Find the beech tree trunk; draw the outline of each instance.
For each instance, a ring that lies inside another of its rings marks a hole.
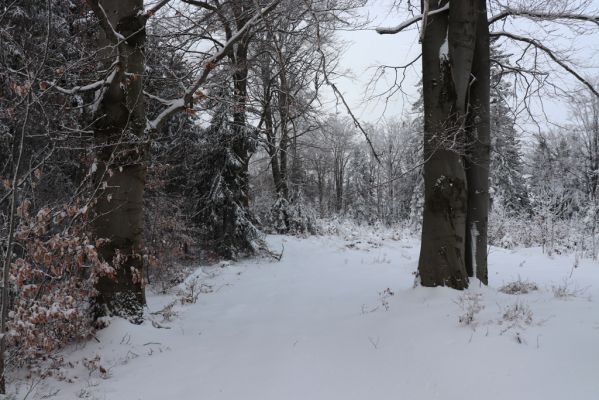
[[[251,35],[245,34],[243,38],[238,42],[229,55],[232,64],[233,72],[233,118],[234,128],[236,132],[233,144],[232,149],[241,165],[233,171],[236,176],[234,178],[238,180],[241,186],[240,199],[240,203],[245,209],[249,209],[249,161],[251,157],[252,151],[249,146],[249,136],[246,117],[248,77],[249,68],[248,59],[249,44],[251,39]],[[243,28],[253,13],[255,6],[242,0],[236,0],[231,2],[230,6],[233,14],[235,26],[239,30]],[[233,217],[233,222],[237,219]]]
[[[101,98],[97,113],[94,134],[97,147],[97,160],[100,191],[95,208],[96,216],[93,227],[96,237],[109,240],[99,246],[99,255],[115,269],[114,276],[102,276],[97,283],[98,295],[96,299],[98,315],[110,314],[125,317],[135,322],[141,322],[145,300],[142,282],[143,256],[143,200],[146,171],[146,155],[145,146],[139,142],[143,138],[146,122],[142,89],[145,64],[144,48],[145,36],[143,13],[143,0],[100,0],[101,4],[112,26],[128,40],[118,46],[120,56],[115,77]],[[101,44],[105,46],[109,40],[103,40]]]
[[[233,85],[234,89],[233,102],[233,127],[235,131],[234,141],[232,144],[232,149],[240,164],[238,168],[232,169],[235,175],[233,178],[238,180],[240,184],[240,202],[245,208],[249,208],[249,174],[248,167],[251,154],[248,144],[248,134],[246,116],[248,65],[248,45],[246,39],[242,39],[237,45],[232,57],[233,61]],[[239,25],[243,26],[246,22],[243,22]]]
[[[468,194],[467,249],[466,268],[470,277],[477,277],[483,284],[488,284],[487,253],[487,243],[489,200],[490,134],[490,74],[489,33],[487,17],[486,2],[482,1],[479,6],[474,57],[472,69],[472,74],[475,78],[470,88],[470,114],[468,118],[468,151],[466,159],[467,165]]]
[[[280,152],[281,189],[281,194],[285,200],[289,200],[289,184],[288,161],[289,137],[289,86],[287,80],[287,72],[285,66],[282,61],[281,70],[279,73],[280,89],[278,93],[279,113],[281,129]]]
[[[265,105],[264,113],[265,129],[267,144],[267,150],[271,160],[271,168],[275,190],[275,194],[278,196],[282,196],[283,187],[280,168],[279,155],[277,148],[276,139],[273,124],[272,112],[270,103]]]
[[[423,286],[447,286],[458,289],[468,288],[468,277],[475,273],[486,284],[486,251],[488,196],[489,142],[489,65],[488,30],[484,3],[479,0],[452,0],[448,11],[427,16],[422,44],[424,114],[424,170],[425,192],[421,249],[419,263],[419,272]],[[444,0],[438,3],[430,2],[429,13],[444,6],[449,2]]]
[[[335,194],[335,210],[337,213],[341,213],[343,209],[344,177],[344,164],[342,153],[341,156],[337,155],[334,160],[334,172]]]

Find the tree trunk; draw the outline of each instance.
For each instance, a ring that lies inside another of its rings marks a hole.
[[[121,64],[114,80],[101,99],[94,131],[95,141],[98,148],[97,159],[100,190],[95,209],[97,215],[93,226],[96,237],[109,240],[99,246],[99,255],[115,269],[114,276],[102,276],[97,283],[98,295],[96,299],[98,315],[110,314],[125,317],[135,322],[141,322],[145,300],[142,282],[143,258],[143,200],[146,170],[146,156],[145,145],[138,143],[143,137],[146,122],[142,89],[145,65],[144,61],[145,23],[143,19],[143,0],[101,0],[101,4],[113,27],[127,39],[119,48]]]
[[[468,201],[467,238],[466,268],[470,277],[477,277],[483,284],[488,284],[487,253],[487,242],[489,199],[490,136],[490,64],[489,35],[486,6],[485,2],[481,2],[478,12],[478,19],[472,75],[474,79],[470,92],[470,114],[468,118],[468,153],[467,160]]]
[[[277,150],[276,139],[273,124],[272,112],[269,98],[267,98],[267,102],[264,107],[265,132],[267,141],[267,151],[270,157],[271,163],[271,168],[276,196],[281,196],[282,187],[281,180],[281,175],[278,151]]]
[[[279,73],[280,88],[279,92],[279,113],[281,129],[280,152],[281,189],[281,194],[285,200],[289,200],[289,191],[288,187],[289,183],[288,162],[289,134],[289,86],[287,82],[286,69],[283,61],[281,61],[281,70]]]
[[[236,133],[232,149],[241,164],[234,172],[241,185],[240,204],[247,210],[249,206],[249,162],[252,151],[248,143],[250,143],[246,118],[248,75],[249,70],[248,59],[248,53],[251,37],[246,33],[242,39],[235,46],[229,57],[232,62],[233,72],[233,86],[234,90],[233,99],[233,120]],[[243,0],[234,0],[230,4],[237,30],[241,30],[249,20],[256,6]]]
[[[599,98],[591,95],[591,116],[592,120],[591,125],[591,134],[590,132],[591,140],[590,152],[591,180],[591,196],[595,201],[597,197],[597,190],[599,182]]]
[[[260,68],[263,85],[263,117],[265,128],[265,133],[267,144],[267,151],[270,157],[271,163],[271,169],[275,191],[276,198],[285,197],[284,193],[285,191],[282,177],[279,147],[277,145],[277,137],[274,125],[273,117],[272,102],[273,95],[271,85],[272,78],[271,75],[272,64],[269,55],[266,53],[261,61]],[[269,40],[273,40],[269,35]]]
[[[319,204],[319,208],[320,218],[324,218],[325,214],[324,193],[325,180],[325,176],[324,172],[321,172],[320,167],[317,171],[318,194]]]
[[[337,213],[341,213],[343,206],[343,189],[344,179],[343,160],[337,156],[335,159],[334,173],[335,187],[335,210]]]
[[[461,290],[468,286],[468,277],[465,264],[468,188],[467,178],[463,159],[465,139],[467,102],[476,34],[477,0],[453,0],[449,11],[429,16],[422,44],[424,114],[424,157],[426,161],[424,168],[425,192],[421,249],[419,263],[420,280],[424,286],[447,286]],[[439,4],[430,4],[430,11],[443,7],[448,2],[442,0]]]
[[[222,227],[216,240],[219,244],[221,255],[230,258],[234,258],[240,253],[248,253],[252,251],[251,245],[242,228],[248,222],[243,220],[249,218],[249,172],[248,168],[252,150],[250,145],[251,141],[246,117],[248,77],[248,54],[250,37],[246,32],[228,54],[232,70],[231,78],[233,82],[232,109],[232,136],[229,146],[233,160],[228,161],[222,177],[231,193],[222,208]],[[240,30],[248,21],[252,14],[253,6],[241,0],[236,0],[227,3],[231,11],[236,29]],[[231,36],[229,22],[225,22],[225,29]]]
[[[246,120],[247,87],[248,71],[248,47],[246,39],[242,39],[238,44],[234,52],[233,63],[233,67],[234,71],[233,76],[234,85],[233,106],[233,121],[235,132],[235,137],[231,148],[241,165],[233,171],[240,183],[240,204],[247,209],[249,206],[249,173],[248,168],[250,156],[250,152],[248,146],[248,136]]]

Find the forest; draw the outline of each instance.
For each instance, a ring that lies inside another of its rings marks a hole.
[[[414,399],[594,398],[599,392],[599,260],[599,0],[517,0],[0,0],[0,399],[359,399],[383,397]]]

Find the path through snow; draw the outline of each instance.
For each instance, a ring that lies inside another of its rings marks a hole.
[[[65,358],[76,366],[63,370],[66,381],[47,380],[33,390],[39,396],[59,390],[54,399],[160,400],[225,399],[264,400],[451,399],[597,399],[599,392],[599,264],[586,261],[572,271],[573,257],[546,258],[537,248],[514,251],[491,248],[489,288],[475,284],[465,293],[443,288],[412,288],[418,255],[418,243],[412,239],[397,240],[372,234],[360,236],[295,238],[278,236],[268,237],[273,249],[285,248],[281,263],[261,260],[199,270],[194,275],[215,291],[201,294],[195,304],[174,306],[178,314],[170,321],[156,321],[170,329],[158,329],[148,322],[138,327],[117,319],[98,334],[98,340],[65,352]],[[519,278],[536,282],[540,290],[518,296],[499,293],[497,287]],[[150,310],[159,310],[174,297],[153,295],[149,297]],[[565,278],[572,297],[556,298],[552,286],[563,285]],[[484,305],[470,325],[459,324],[459,317]],[[27,391],[24,385],[19,387],[19,397]]]

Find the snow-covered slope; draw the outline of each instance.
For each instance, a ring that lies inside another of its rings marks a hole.
[[[202,290],[195,303],[173,305],[174,315],[167,321],[160,315],[151,315],[155,322],[138,326],[116,319],[91,342],[64,352],[65,358],[73,363],[73,368],[63,368],[63,381],[50,379],[37,384],[30,398],[54,393],[53,399],[163,400],[172,399],[340,400],[361,399],[486,399],[596,399],[599,395],[599,264],[583,259],[576,269],[574,257],[547,257],[538,249],[508,250],[490,249],[490,287],[483,287],[474,282],[465,293],[443,288],[413,288],[419,248],[415,239],[384,237],[372,234],[359,236],[294,238],[277,236],[269,237],[273,250],[284,248],[282,261],[256,260],[200,269],[188,281],[196,280],[195,290]],[[517,279],[538,285],[538,290],[518,295],[501,293],[496,289]],[[181,295],[149,296],[150,311],[157,311]],[[28,381],[18,387],[18,399],[26,394]]]

